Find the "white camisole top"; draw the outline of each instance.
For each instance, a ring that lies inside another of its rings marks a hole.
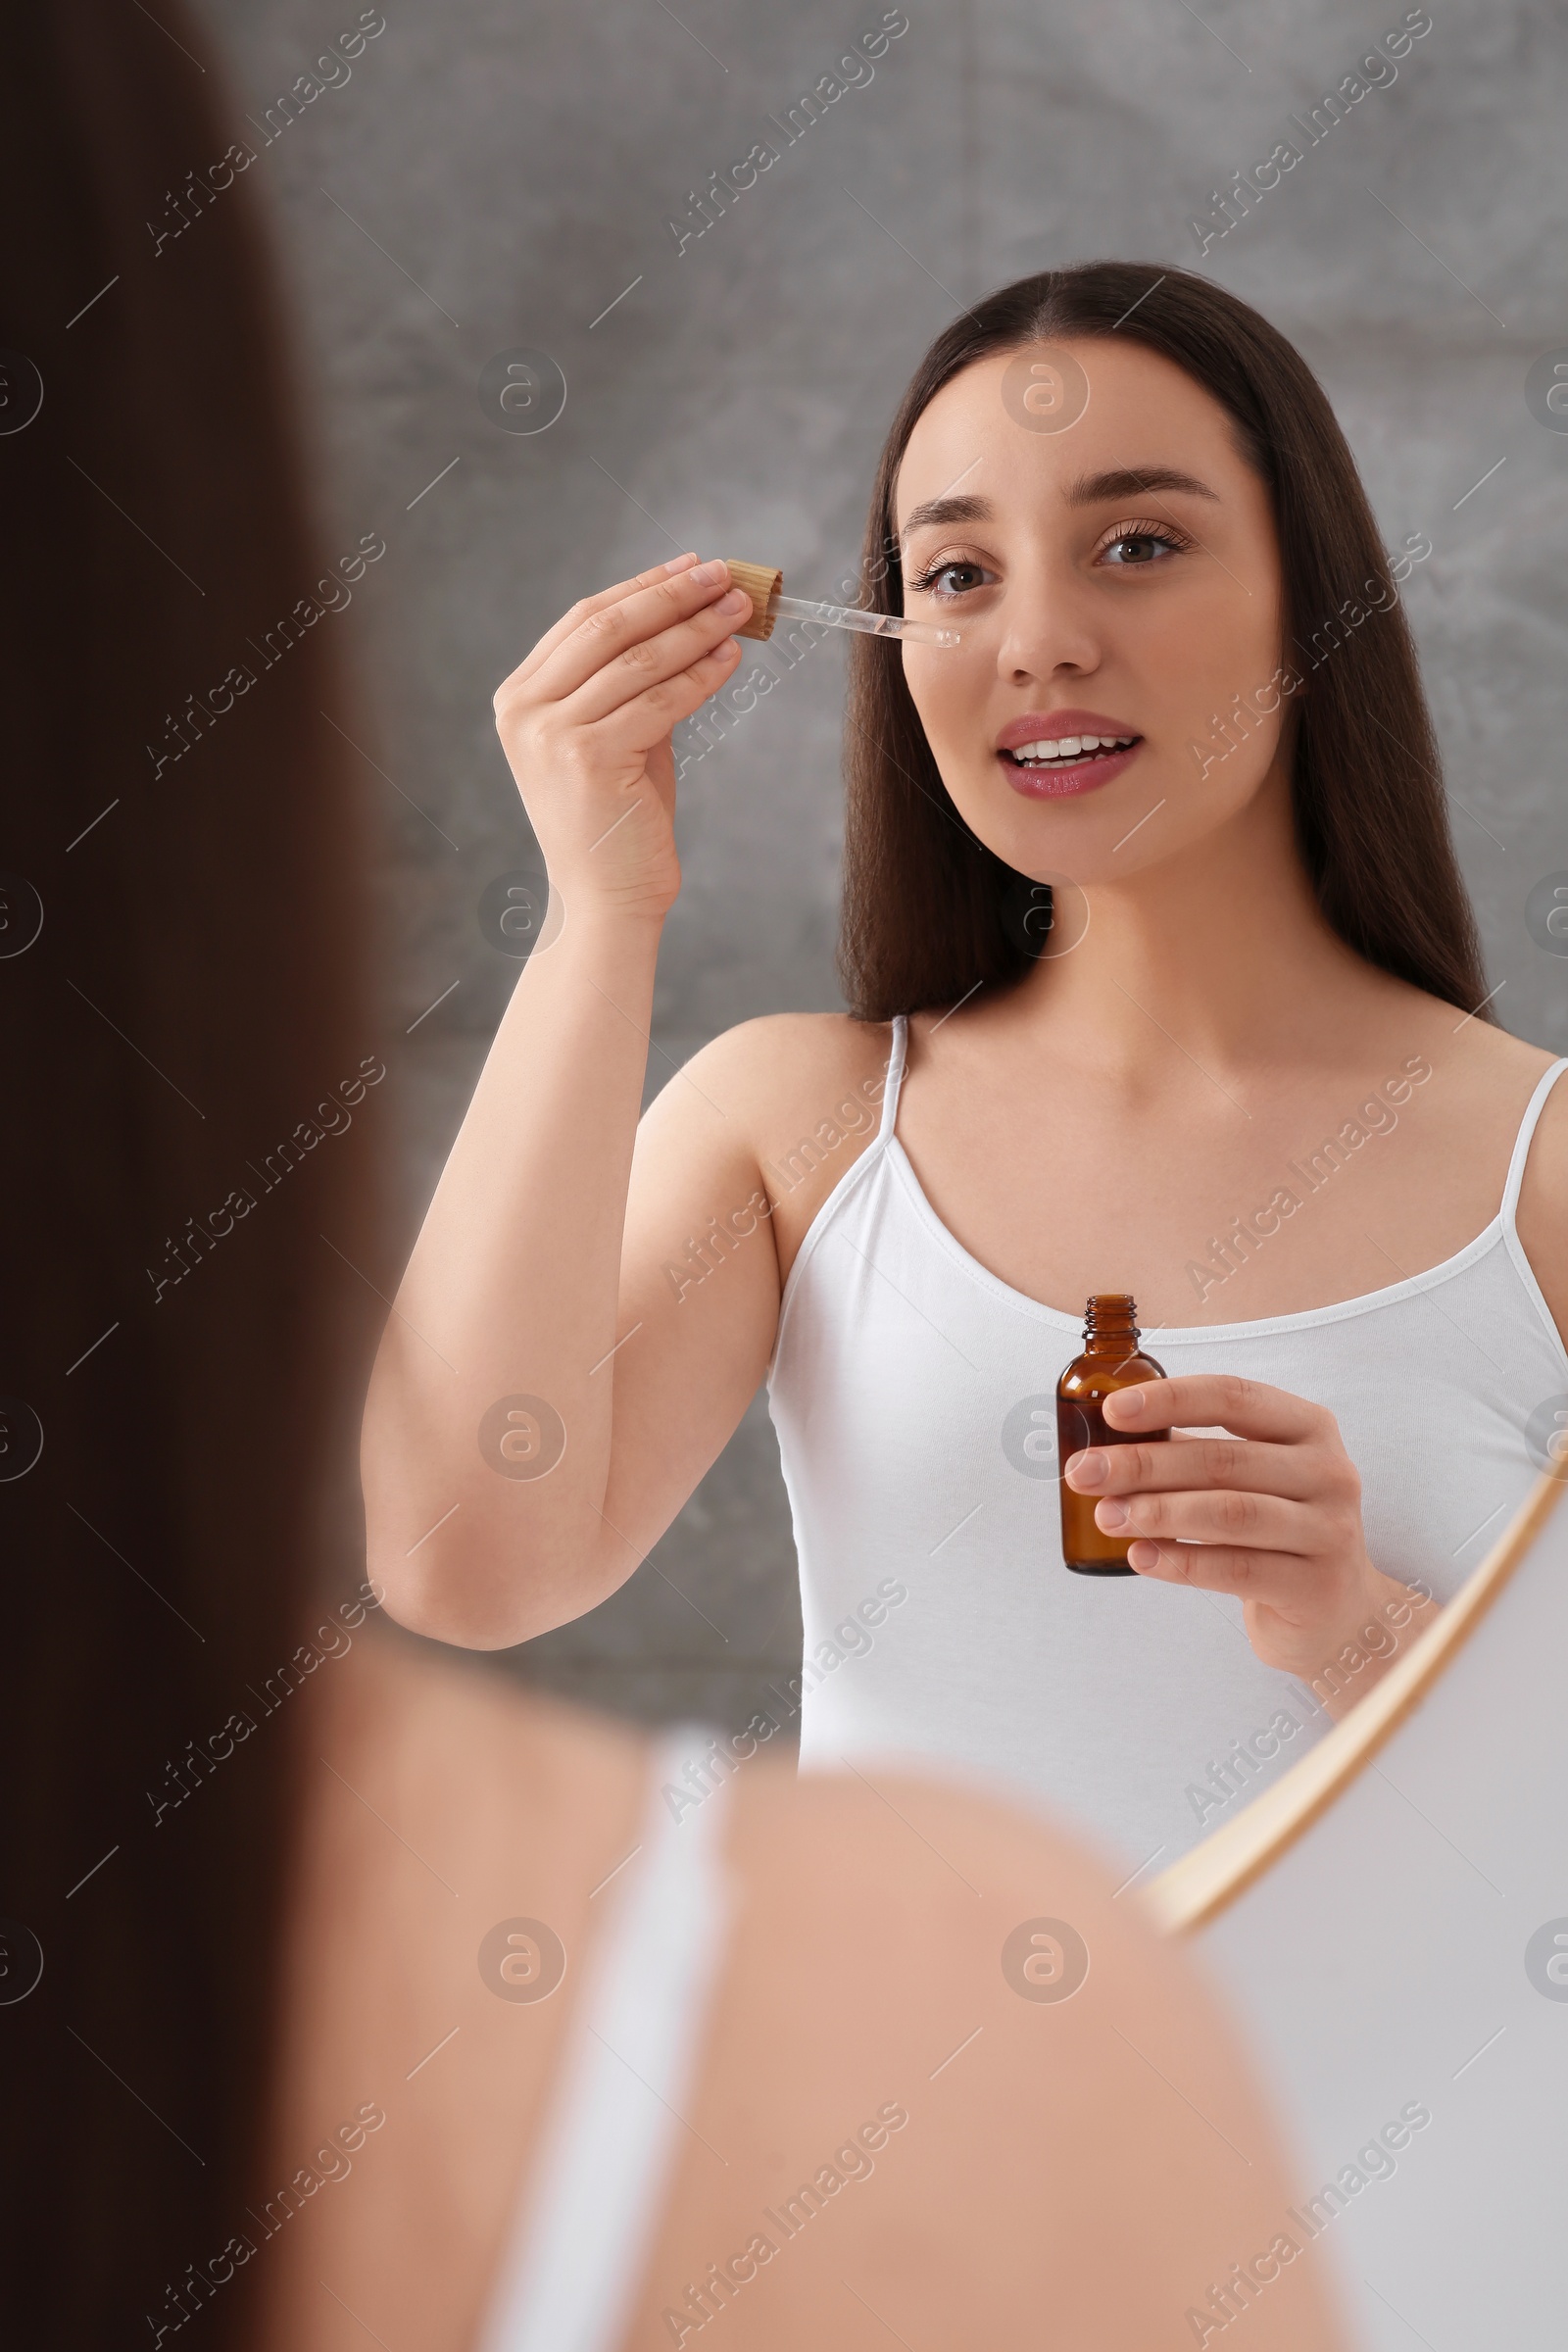
[[[1060,1544],[1054,1384],[1082,1345],[1082,1320],[1011,1289],[969,1253],[935,1214],[895,1133],[908,1032],[897,1019],[878,1135],[819,1208],[786,1283],[768,1388],[799,1552],[804,1626],[801,1768],[894,1755],[924,1757],[1035,1793],[1134,1875],[1166,1864],[1231,1815],[1324,1734],[1329,1721],[1305,1685],[1259,1662],[1247,1638],[1240,1599],[1139,1578],[1095,1579],[1066,1571]],[[1523,1117],[1497,1216],[1464,1249],[1438,1266],[1357,1298],[1259,1321],[1145,1330],[1143,1344],[1170,1375],[1234,1372],[1327,1404],[1362,1480],[1363,1526],[1373,1564],[1395,1579],[1450,1599],[1539,1475],[1526,1428],[1556,1400],[1568,1424],[1568,1355],[1517,1237],[1514,1218],[1530,1138],[1563,1059],[1544,1073]]]

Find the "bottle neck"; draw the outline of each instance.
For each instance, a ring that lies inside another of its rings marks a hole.
[[[1086,1352],[1096,1355],[1124,1356],[1136,1350],[1140,1335],[1136,1319],[1136,1302],[1132,1298],[1120,1295],[1102,1296],[1091,1298],[1087,1304],[1084,1337]]]

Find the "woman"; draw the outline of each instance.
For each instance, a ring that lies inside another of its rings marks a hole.
[[[1550,1057],[1496,1027],[1447,833],[1434,745],[1395,574],[1327,400],[1296,352],[1248,305],[1182,270],[1099,263],[1020,281],[956,321],[923,360],[893,422],[871,499],[863,601],[956,626],[957,649],[854,639],[843,963],[851,1013],[754,1021],[714,1041],[637,1120],[660,930],[677,889],[669,731],[732,673],[745,599],[690,556],[574,606],[500,689],[499,729],[550,868],[560,936],[525,968],[427,1217],[379,1353],[365,1439],[372,1562],[404,1621],[475,1646],[518,1642],[591,1608],[630,1574],[715,1456],[765,1373],[794,1509],[806,1625],[805,1760],[922,1750],[1014,1777],[1063,1804],[1134,1861],[1177,1854],[1235,1793],[1289,1764],[1449,1597],[1534,1474],[1523,1436],[1533,1408],[1568,1386],[1568,1101]],[[1214,1434],[1054,1463],[1037,1439],[1090,1293],[1131,1291],[1166,1381],[1124,1392],[1123,1428]],[[1133,1544],[1139,1585],[1064,1574],[1053,1479],[1061,1470]],[[473,1431],[508,1392],[535,1398],[530,1478],[495,1477]],[[872,1655],[847,1657],[834,1630],[892,1572],[911,1596]]]
[[[199,34],[183,17],[70,0],[8,25],[0,166],[11,200],[52,192],[5,262],[6,329],[45,385],[43,409],[1,439],[7,732],[14,760],[4,913],[7,1264],[0,1500],[8,1599],[0,2001],[7,2301],[18,2340],[87,2348],[127,2343],[552,2352],[688,2341],[722,2317],[735,2343],[856,2345],[928,2321],[943,2341],[1018,2339],[1044,2309],[1078,2338],[1131,2348],[1185,2329],[1184,2305],[1264,2290],[1288,2352],[1334,2352],[1324,2278],[1300,2246],[1252,2258],[1250,2288],[1229,2278],[1239,2251],[1270,2247],[1291,2197],[1268,2124],[1203,1993],[1090,1862],[1054,1834],[957,1793],[886,1776],[803,1790],[774,1764],[714,1773],[701,1733],[651,1743],[388,1636],[360,1571],[342,1473],[383,1245],[359,1154],[387,1071],[363,968],[365,837],[328,715],[357,735],[332,634],[355,559],[324,566],[299,482],[276,312],[245,187],[231,176],[174,243],[147,250],[143,220],[194,156],[212,182],[226,133]]]

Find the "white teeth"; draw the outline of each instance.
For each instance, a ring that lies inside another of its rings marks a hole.
[[[1010,757],[1019,763],[1033,763],[1060,760],[1072,760],[1097,751],[1125,748],[1135,741],[1135,737],[1115,738],[1102,738],[1087,735],[1041,741],[1015,748]]]

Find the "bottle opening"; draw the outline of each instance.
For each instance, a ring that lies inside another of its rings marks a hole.
[[[1136,1299],[1132,1294],[1095,1294],[1086,1301],[1085,1338],[1090,1342],[1114,1338],[1119,1342],[1136,1342],[1139,1335],[1136,1319]]]

